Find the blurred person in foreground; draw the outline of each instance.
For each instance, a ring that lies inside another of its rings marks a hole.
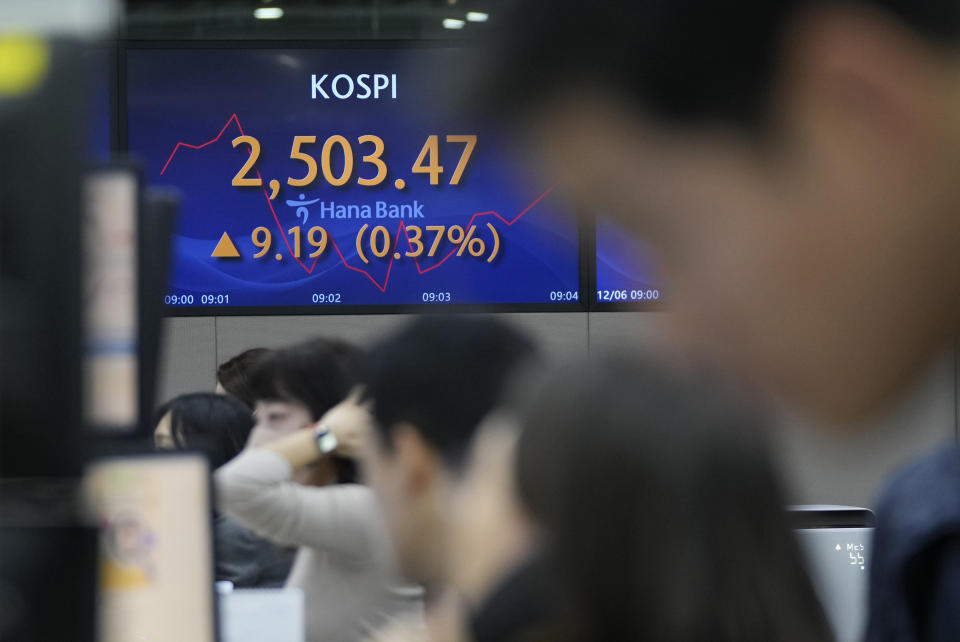
[[[225,395],[207,393],[181,395],[161,406],[157,414],[159,418],[154,433],[155,447],[159,450],[186,450],[201,452],[207,457],[211,470],[215,470],[236,456],[243,448],[254,425],[253,417],[249,409],[239,400]],[[257,587],[262,588],[282,586],[288,575],[293,559],[292,553],[257,535],[222,513],[216,512],[213,525],[216,559],[215,576],[217,580],[229,581],[236,587],[244,588]]]
[[[251,375],[257,365],[270,351],[265,348],[255,347],[244,351],[219,365],[216,374],[217,384],[216,389],[217,393],[230,395],[240,400],[252,410],[255,404],[256,399],[250,384]]]
[[[309,642],[358,641],[391,617],[418,607],[421,590],[402,581],[397,573],[390,543],[375,497],[367,487],[354,483],[355,465],[351,458],[358,453],[367,414],[357,403],[344,404],[333,413],[327,412],[346,398],[356,383],[357,349],[342,342],[320,339],[271,352],[257,367],[252,377],[257,422],[244,452],[216,472],[215,479],[220,509],[257,533],[280,544],[299,547],[286,586],[303,589],[306,603],[306,638]],[[345,421],[340,418],[353,412],[361,419]]]
[[[505,388],[517,373],[535,358],[535,346],[526,336],[504,323],[488,317],[428,317],[419,319],[370,348],[363,371],[364,395],[372,405],[374,434],[365,463],[371,484],[380,498],[402,569],[407,576],[423,584],[427,590],[428,621],[443,620],[454,628],[456,638],[464,634],[477,642],[508,641],[537,613],[536,595],[511,591],[512,612],[505,620],[498,594],[518,584],[525,586],[529,573],[531,544],[522,527],[499,519],[505,512],[485,501],[481,492],[464,492],[464,483],[471,474],[467,468],[468,455],[482,421],[496,406]],[[456,518],[467,513],[491,536],[483,550],[468,550],[455,544],[465,528]],[[422,639],[424,633],[415,622],[412,633],[399,634],[388,627],[377,640]],[[461,620],[460,601],[466,610]],[[452,587],[457,596],[450,600]]]
[[[932,357],[949,345],[960,326],[960,180],[960,5],[954,0],[762,0],[730,6],[706,0],[611,2],[585,8],[573,0],[520,2],[514,30],[496,50],[489,87],[477,88],[514,123],[521,126],[532,146],[572,196],[621,220],[649,244],[670,296],[671,319],[665,330],[680,344],[826,418],[839,421],[856,420],[889,404]]]
[[[670,331],[674,346],[731,370],[754,385],[836,425],[863,420],[891,406],[933,357],[950,346],[960,324],[960,4],[954,0],[763,0],[731,5],[703,0],[593,3],[588,10],[573,0],[523,1],[488,57],[477,90],[492,113],[508,115],[571,195],[631,226],[648,243],[671,299]],[[880,499],[871,578],[870,640],[960,640],[960,452],[953,444],[898,476]]]
[[[554,642],[589,642],[603,640],[656,640],[666,642],[818,642],[831,639],[830,630],[803,564],[801,552],[788,525],[784,495],[763,441],[762,428],[751,415],[723,397],[718,382],[686,380],[650,364],[599,358],[589,364],[558,370],[527,402],[516,452],[516,479],[519,498],[541,528],[550,599],[549,626],[535,639]]]
[[[478,426],[455,484],[450,493],[445,540],[445,590],[434,590],[424,620],[400,619],[371,637],[370,642],[538,642],[545,631],[549,616],[548,603],[549,585],[545,583],[541,553],[541,537],[527,510],[519,502],[516,491],[514,457],[519,430],[516,418],[508,412],[496,410]]]

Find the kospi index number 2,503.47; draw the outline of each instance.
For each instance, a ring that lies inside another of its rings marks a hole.
[[[534,178],[519,155],[510,151],[509,141],[481,123],[431,109],[447,92],[442,79],[451,77],[450,48],[400,49],[307,49],[226,47],[222,49],[128,49],[127,62],[129,148],[148,162],[150,182],[175,185],[184,195],[167,303],[173,307],[269,308],[273,307],[468,304],[574,304],[579,301],[579,233],[576,218],[544,177]],[[390,90],[369,93],[343,91],[350,79],[389,77]],[[340,78],[336,93],[329,83],[317,92],[311,78]]]
[[[346,137],[336,134],[325,139],[321,148],[319,170],[317,160],[303,149],[303,145],[317,145],[317,135],[294,136],[290,156],[292,160],[303,162],[306,166],[306,175],[300,178],[288,177],[286,181],[288,185],[299,188],[308,188],[316,181],[321,170],[324,181],[332,187],[341,187],[352,180],[354,166],[353,149]],[[372,166],[376,173],[372,176],[364,177],[357,173],[356,184],[365,187],[375,187],[382,184],[390,171],[383,159],[385,148],[384,139],[372,134],[365,134],[358,137],[357,145],[369,144],[373,146],[369,154],[362,155],[361,162]],[[234,187],[261,187],[264,181],[256,168],[262,146],[257,138],[247,135],[242,135],[233,139],[232,146],[249,145],[249,157],[232,181]],[[434,134],[428,137],[411,168],[410,173],[428,175],[430,185],[438,185],[445,168],[439,162],[439,135]],[[449,181],[449,185],[458,185],[463,175],[477,142],[476,134],[462,135],[446,135],[446,142],[463,144],[463,150]],[[280,189],[280,181],[275,178],[269,181],[271,201],[276,197]],[[335,147],[339,151],[342,164],[339,173],[334,170],[333,157]],[[393,182],[397,190],[404,190],[407,182],[402,178],[398,178]],[[256,177],[250,177],[251,171],[256,171]]]

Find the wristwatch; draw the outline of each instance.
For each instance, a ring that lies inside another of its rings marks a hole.
[[[325,455],[330,455],[338,448],[338,441],[335,435],[330,429],[323,425],[318,425],[314,430],[314,438],[319,452]]]

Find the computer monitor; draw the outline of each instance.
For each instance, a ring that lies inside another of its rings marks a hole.
[[[143,194],[139,229],[140,233],[139,292],[139,385],[140,421],[139,434],[152,434],[155,404],[158,365],[162,337],[163,295],[167,287],[172,247],[172,240],[181,205],[181,196],[174,190],[148,187]]]
[[[95,462],[89,467],[85,479],[85,495],[93,517],[100,527],[99,629],[101,642],[126,642],[137,640],[215,642],[217,629],[214,605],[214,572],[209,468],[205,459],[196,454],[169,453],[109,458]]]
[[[16,86],[0,89],[0,204],[0,439],[0,477],[11,478],[78,475],[80,471],[81,377],[81,312],[80,195],[81,171],[85,156],[85,98],[88,87],[82,45],[62,40],[48,42],[20,35],[8,41],[7,46],[23,48],[23,55],[48,59],[49,65],[37,65],[33,76]]]
[[[165,289],[170,255],[170,243],[179,207],[179,196],[174,192],[152,188],[142,191],[139,168],[129,163],[109,162],[88,171],[84,181],[83,236],[84,294],[84,417],[86,425],[102,432],[144,434],[151,430],[162,315],[162,294]]]

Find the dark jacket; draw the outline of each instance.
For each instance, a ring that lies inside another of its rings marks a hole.
[[[955,642],[960,640],[960,448],[952,445],[912,463],[898,473],[881,496],[877,509],[877,526],[874,536],[870,583],[870,606],[867,642],[912,642],[916,641]]]
[[[537,639],[535,635],[544,624],[547,613],[543,563],[538,559],[529,559],[522,562],[504,577],[470,619],[469,626],[473,642],[517,642],[528,639]]]
[[[237,522],[220,513],[214,520],[214,532],[216,551],[216,580],[221,581],[230,581],[238,588],[276,588],[284,585],[291,568],[296,551],[294,549],[282,547],[257,535]]]

